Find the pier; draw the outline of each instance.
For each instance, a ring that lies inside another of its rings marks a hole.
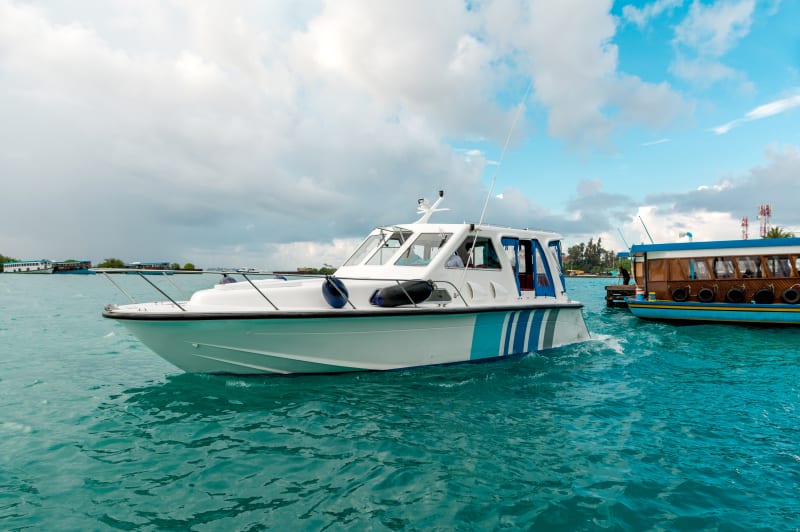
[[[606,295],[606,303],[607,307],[618,307],[623,308],[628,306],[625,300],[626,297],[635,297],[636,285],[605,285]]]

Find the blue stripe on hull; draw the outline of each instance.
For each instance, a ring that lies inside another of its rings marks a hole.
[[[544,348],[552,347],[553,334],[557,314],[551,316],[551,320],[545,321],[545,317],[550,310],[546,309],[528,310],[479,314],[476,318],[470,355],[471,360],[529,353]]]
[[[649,319],[703,321],[773,324],[800,324],[800,308],[796,305],[781,305],[731,304],[721,303],[703,304],[691,302],[683,303],[667,302],[650,302],[644,303],[628,301],[628,306],[631,312],[637,317]]]

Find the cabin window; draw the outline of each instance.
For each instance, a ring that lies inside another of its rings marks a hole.
[[[767,259],[767,267],[771,277],[780,278],[791,276],[791,264],[788,256],[769,256]]]
[[[737,257],[737,264],[740,275],[743,278],[758,278],[762,277],[761,263],[758,257],[745,256],[747,257]]]
[[[648,278],[651,281],[667,281],[667,261],[660,259],[652,259],[647,262]]]
[[[485,237],[477,237],[468,236],[460,248],[459,252],[467,267],[496,269],[500,269],[500,261],[491,240]]]
[[[452,235],[452,233],[434,233],[432,234],[420,234],[408,248],[402,253],[400,257],[394,264],[398,266],[424,266],[428,264],[437,256],[441,249]]]
[[[726,257],[718,257],[713,259],[713,271],[716,279],[728,279],[734,277],[734,270],[733,259]]]

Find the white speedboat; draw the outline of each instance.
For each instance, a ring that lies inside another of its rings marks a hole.
[[[553,233],[474,224],[436,224],[428,220],[444,197],[442,192],[433,206],[419,200],[421,216],[418,222],[375,228],[333,276],[259,279],[244,273],[244,281],[221,283],[193,294],[189,300],[106,306],[103,316],[120,321],[149,348],[185,372],[247,374],[329,373],[372,370],[384,370],[472,361],[536,352],[587,340],[589,336],[582,313],[583,305],[567,297],[561,266],[560,237]]]

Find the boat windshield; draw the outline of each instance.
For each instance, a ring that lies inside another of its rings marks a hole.
[[[441,249],[452,235],[452,233],[425,233],[419,235],[394,263],[396,266],[424,266],[428,264],[437,256]]]
[[[352,266],[360,264],[379,244],[381,237],[380,235],[370,235],[353,254],[344,264],[344,266]]]
[[[400,247],[411,237],[413,233],[407,230],[403,230],[381,229],[380,241],[379,239],[377,250],[366,263],[368,265],[384,265],[392,258]]]
[[[395,254],[400,247],[413,235],[413,231],[396,228],[380,228],[380,233],[369,236],[344,264],[344,266],[353,266],[361,264],[366,257],[370,257],[365,264],[369,265],[381,265],[387,263]]]

